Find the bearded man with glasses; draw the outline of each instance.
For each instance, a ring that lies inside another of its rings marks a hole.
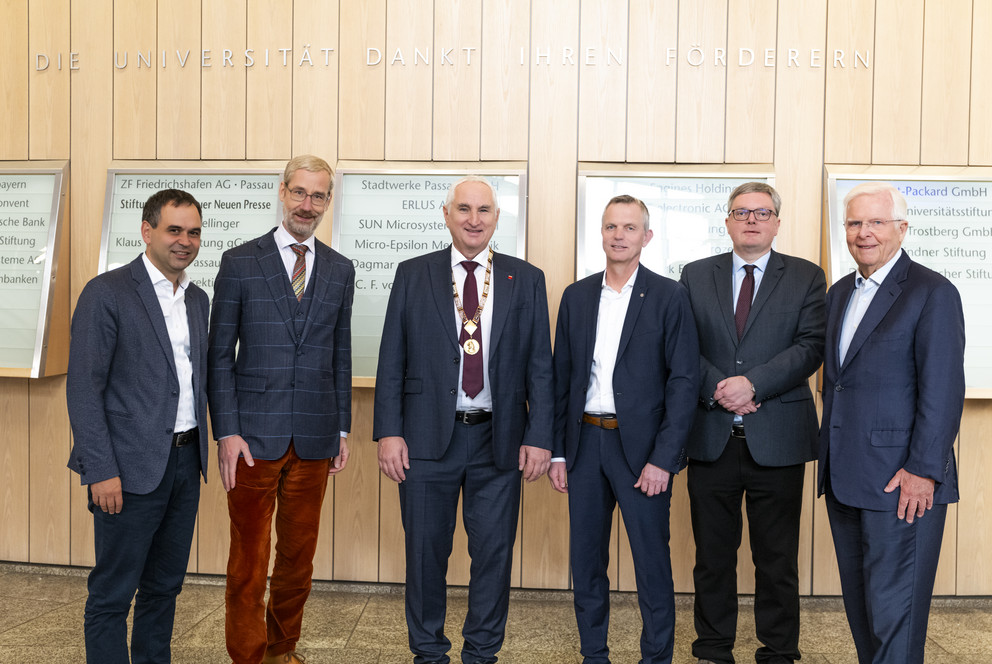
[[[294,652],[300,636],[303,609],[310,591],[322,501],[329,476],[344,470],[349,453],[346,437],[351,425],[351,312],[356,272],[349,260],[312,236],[332,199],[333,173],[326,161],[306,154],[289,161],[278,191],[284,214],[280,225],[268,233],[224,253],[216,280],[209,336],[209,402],[222,482],[227,494],[232,529],[227,574],[226,611],[226,644],[234,664],[299,663],[303,659]],[[267,608],[263,609],[273,513],[277,540]]]
[[[725,225],[733,243],[733,251],[687,264],[680,278],[688,290],[699,335],[701,384],[694,425],[689,441],[687,482],[696,552],[694,621],[697,637],[691,650],[700,663],[732,664],[737,618],[737,553],[742,537],[742,500],[746,501],[752,557],[755,565],[755,630],[760,646],[755,655],[756,662],[782,664],[799,660],[798,548],[805,464],[814,458],[817,433],[816,409],[808,380],[821,364],[824,352],[825,280],[823,270],[809,261],[775,252],[771,247],[780,227],[781,197],[766,183],[750,182],[738,186],[730,195]]]

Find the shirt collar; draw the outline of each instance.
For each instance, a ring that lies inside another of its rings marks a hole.
[[[901,249],[881,267],[874,272],[870,277],[863,277],[859,269],[856,274],[856,286],[859,279],[866,282],[870,282],[880,286],[902,254],[903,250]]]
[[[633,272],[619,292],[621,293],[625,290],[632,288],[639,271],[639,263]],[[600,289],[608,289],[612,292],[616,292],[607,285],[606,276],[606,271],[604,271]]]
[[[280,223],[277,228],[274,234],[274,239],[280,251],[293,244],[303,244],[307,246],[310,252],[315,254],[315,237],[312,235],[302,242],[300,242],[290,234],[283,224],[284,223]]]
[[[150,279],[153,286],[157,286],[160,282],[165,282],[172,285],[172,282],[161,273],[148,258],[146,253],[142,253],[142,259]],[[179,287],[185,291],[190,282],[188,275],[184,270],[181,274],[179,280]]]
[[[735,273],[748,264],[754,265],[758,271],[763,273],[766,269],[768,262],[770,258],[771,250],[770,250],[756,260],[749,263],[739,256],[736,252],[732,252],[733,260],[733,265]]]
[[[482,251],[473,259],[469,259],[459,252],[452,242],[451,249],[451,263],[452,267],[459,264],[464,261],[472,260],[480,264],[484,265],[486,264],[491,246],[487,244],[486,248]]]

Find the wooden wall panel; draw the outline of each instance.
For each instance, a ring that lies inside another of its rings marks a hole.
[[[158,3],[157,37],[159,63],[165,51],[166,65],[158,70],[155,114],[156,122],[156,156],[161,159],[197,159],[200,154],[200,120],[201,98],[199,63],[199,52],[201,41],[200,0],[173,0]]]
[[[971,84],[969,165],[992,165],[992,91],[992,76],[988,76],[987,63],[992,62],[992,3],[979,2],[974,4],[972,21]]]
[[[581,33],[579,50],[576,54],[576,65],[579,70],[579,126],[578,159],[582,161],[625,161],[625,149],[627,97],[628,27],[627,0],[594,0],[581,3],[580,18]]]
[[[302,51],[283,52],[293,41],[293,13],[285,0],[247,0],[248,47],[262,54],[262,61],[247,69],[246,84],[246,155],[248,159],[289,159],[292,143],[292,116],[286,108],[286,100],[293,98],[293,74],[304,56]],[[270,64],[265,66],[266,57]]]
[[[202,0],[202,48],[208,52],[201,60],[201,158],[206,159],[246,159],[246,104],[247,100],[245,51],[247,47],[247,3],[243,0]],[[265,67],[265,52],[256,52],[254,67]],[[280,54],[269,53],[270,65]]]
[[[155,159],[156,152],[157,73],[161,58],[157,43],[157,0],[134,0],[129,2],[119,2],[114,5],[114,81],[113,89],[114,113],[113,147],[115,159]]]
[[[945,0],[939,3],[925,2],[924,22],[922,103],[921,124],[921,163],[937,165],[964,165],[968,163],[970,96],[970,76],[972,0]]]
[[[391,2],[386,13],[386,46],[384,50],[386,95],[385,118],[385,159],[390,160],[409,160],[430,161],[432,155],[433,105],[433,66],[437,56],[434,41],[428,38],[433,33],[434,19],[434,0],[411,0],[404,2]]]
[[[530,27],[529,20],[530,0],[486,0],[483,4],[483,19],[482,48],[485,55],[482,59],[481,121],[481,138],[480,159],[485,160],[526,160],[527,143],[529,80],[527,75]]]
[[[726,85],[727,67],[716,60],[715,48],[726,49],[728,32],[727,19],[727,0],[681,0],[678,11],[679,41],[678,53],[676,161],[683,163],[718,163],[724,161],[724,139],[726,104]]]
[[[878,164],[919,164],[920,144],[924,20],[924,0],[876,0],[873,81],[872,162]]]
[[[957,533],[956,567],[957,571],[956,590],[958,594],[973,595],[992,595],[992,567],[989,563],[987,553],[992,550],[992,491],[988,480],[992,462],[992,400],[969,400],[965,406],[961,428],[958,461],[961,501],[956,509],[960,526]],[[945,548],[942,558],[948,554]]]
[[[836,556],[824,499],[818,497],[813,504],[812,533],[812,557],[811,564],[812,586],[811,591],[813,595],[841,595],[841,589]],[[817,464],[810,465],[816,470]]]
[[[227,495],[221,482],[218,466],[216,448],[211,434],[212,448],[208,464],[207,481],[201,488],[197,521],[197,536],[194,549],[191,554],[196,560],[196,571],[202,574],[225,574],[230,543],[230,522],[227,504]]]
[[[6,26],[4,39],[0,40],[0,117],[5,118],[0,124],[0,160],[26,160],[29,155],[29,74],[37,65],[31,61],[35,56],[29,56],[28,5],[20,0],[0,0],[0,25]]]
[[[31,563],[66,564],[70,561],[70,542],[66,536],[70,525],[70,478],[65,466],[69,453],[69,426],[65,400],[65,376],[37,379],[31,381],[29,410],[30,424],[30,517],[31,522],[29,542]]]
[[[532,48],[530,69],[531,89],[529,113],[529,219],[541,222],[528,224],[528,261],[542,269],[546,275],[552,330],[556,319],[559,301],[564,288],[574,280],[574,227],[576,192],[578,73],[576,68],[563,65],[554,57],[538,62],[536,49],[548,48],[551,54],[562,53],[564,48],[576,49],[579,41],[579,10],[577,4],[566,0],[549,0],[532,5],[531,24]],[[563,588],[568,582],[568,547],[567,504],[566,500],[549,500],[543,483],[524,487],[519,543],[522,553],[522,586],[535,588]]]
[[[40,0],[29,3],[29,41],[30,55],[35,61],[30,75],[29,114],[33,121],[29,121],[30,159],[66,159],[69,154],[69,97],[70,81],[69,68],[70,39],[69,16],[65,10],[64,2],[57,0]],[[49,59],[49,67],[43,71],[37,71],[37,53],[46,53]],[[61,70],[58,62],[61,54]]]
[[[4,435],[0,445],[0,560],[23,561],[29,560],[30,511],[30,446],[29,391],[27,379],[0,378],[0,420],[3,424]]]
[[[379,522],[380,517],[379,490],[380,474],[371,430],[374,390],[369,388],[355,388],[353,392],[353,424],[349,439],[351,458],[347,468],[334,479],[333,491],[334,505],[334,571],[333,578],[340,580],[378,581],[379,557],[368,554],[379,549]],[[332,525],[325,521],[321,526]]]
[[[860,65],[854,54],[856,50],[863,51],[873,44],[875,0],[830,0],[828,8],[827,49],[820,56],[826,72],[825,127],[824,131],[825,159],[828,163],[871,163],[872,112],[872,70]],[[843,51],[845,67],[835,66],[835,55],[837,51]]]
[[[482,71],[480,50],[482,38],[482,16],[481,3],[477,0],[435,0],[434,26],[435,56],[433,61],[434,77],[433,120],[433,158],[437,161],[476,161],[480,159],[481,141],[480,129],[481,119],[480,107]]]
[[[627,116],[626,158],[628,162],[670,162],[675,160],[676,116],[676,64],[668,62],[666,48],[677,43],[678,33],[678,0],[630,0],[629,9]]]
[[[383,61],[373,66],[367,65],[367,47],[385,43],[386,0],[349,0],[340,6],[340,23],[347,28],[340,31],[339,87],[339,132],[338,159],[363,159],[380,160],[384,158],[385,78],[386,65]]]
[[[775,69],[764,65],[764,48],[770,48],[775,42],[777,23],[777,0],[730,0],[728,7],[726,124],[725,161],[729,163],[772,163],[775,144],[774,128],[775,110]]]
[[[310,44],[313,65],[293,68],[292,117],[292,155],[312,153],[320,156],[333,166],[337,160],[337,146],[338,126],[339,0],[295,0],[294,5],[294,53],[302,54],[304,45]],[[323,225],[330,226],[330,210]]]

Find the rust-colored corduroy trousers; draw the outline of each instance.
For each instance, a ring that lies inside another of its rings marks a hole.
[[[254,467],[248,466],[242,457],[238,462],[235,488],[228,493],[228,504],[231,523],[231,539],[227,573],[225,629],[227,648],[234,664],[259,664],[265,655],[278,655],[295,650],[300,634],[304,606],[310,591],[322,502],[327,482],[330,459],[301,460],[291,443],[288,450],[279,460],[254,460]],[[266,607],[264,597],[270,549],[271,520],[275,512],[276,557],[269,587],[269,600]]]

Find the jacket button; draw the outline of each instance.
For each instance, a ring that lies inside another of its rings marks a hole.
[[[835,385],[835,392],[839,392],[843,390],[845,388],[841,387],[843,386],[839,384],[837,385]]]
[[[451,389],[450,392],[451,395],[456,395],[456,389]]]
[[[459,359],[457,356],[453,358],[453,364],[457,365],[459,363]]]

